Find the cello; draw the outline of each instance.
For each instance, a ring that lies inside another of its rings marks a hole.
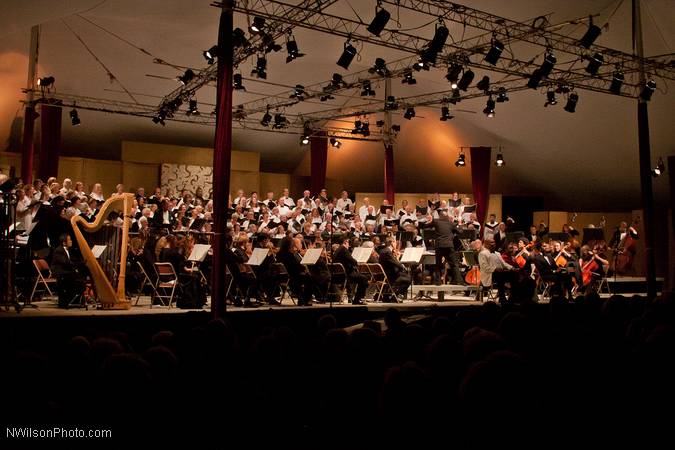
[[[593,278],[593,274],[597,272],[600,268],[598,264],[595,259],[595,252],[590,250],[589,254],[591,258],[589,261],[582,266],[582,282],[583,286],[588,286],[591,282]]]

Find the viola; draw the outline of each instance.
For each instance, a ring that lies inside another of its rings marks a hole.
[[[522,255],[528,251],[528,250],[532,248],[534,242],[530,242],[521,250],[516,255],[513,259],[516,263],[521,269],[524,268],[527,263],[527,259]]]

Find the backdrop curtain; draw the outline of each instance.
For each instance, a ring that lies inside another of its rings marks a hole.
[[[41,145],[39,155],[39,166],[38,177],[46,182],[50,176],[58,177],[58,167],[61,143],[62,108],[57,106],[41,104],[40,114],[41,136]]]
[[[487,212],[489,197],[489,183],[491,163],[491,147],[470,147],[470,160],[474,201],[477,205],[477,219],[481,226],[481,232],[483,230]]]

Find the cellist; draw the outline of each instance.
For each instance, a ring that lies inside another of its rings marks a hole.
[[[593,288],[596,282],[604,276],[606,268],[609,266],[609,261],[603,257],[600,251],[596,248],[592,249],[587,245],[583,245],[581,248],[581,254],[579,260],[579,264],[581,268],[584,291],[584,293],[590,292]]]

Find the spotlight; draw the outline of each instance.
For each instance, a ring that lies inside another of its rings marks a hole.
[[[495,116],[495,102],[491,95],[486,102],[486,106],[483,111],[483,112],[487,117],[491,118]]]
[[[601,34],[601,28],[598,26],[592,23],[592,19],[588,29],[584,35],[579,41],[579,45],[588,49]]]
[[[269,53],[273,51],[276,52],[280,51],[282,47],[278,44],[275,41],[272,35],[266,34],[262,34],[262,42],[264,49],[265,53]]]
[[[452,91],[452,96],[449,100],[450,103],[455,104],[456,104],[461,101],[461,96],[460,92],[458,88],[454,88]]]
[[[544,106],[546,107],[550,105],[555,105],[557,104],[556,93],[554,90],[550,89],[546,92],[547,100]]]
[[[449,29],[442,24],[441,24],[436,27],[435,33],[433,39],[429,43],[427,48],[422,52],[421,57],[422,61],[430,63],[435,64],[437,57],[438,53],[442,50],[449,35]]]
[[[557,59],[555,55],[549,52],[545,56],[542,64],[539,69],[540,73],[543,78],[548,77],[552,71],[557,61]]]
[[[666,168],[662,158],[660,156],[658,162],[658,163],[652,171],[652,176],[656,178],[657,177],[661,175],[665,172]]]
[[[243,85],[243,79],[241,74],[239,73],[233,75],[233,86],[235,90],[245,90],[245,88]]]
[[[455,116],[452,116],[450,113],[449,107],[443,105],[440,119],[442,121],[446,121],[451,119]]]
[[[306,93],[304,86],[296,83],[293,94],[291,94],[289,98],[294,98],[300,101],[304,100]]]
[[[571,86],[563,83],[560,84],[559,83],[556,89],[556,93],[561,94],[568,94],[571,90]]]
[[[244,30],[240,28],[235,28],[232,35],[233,39],[233,47],[237,48],[238,47],[243,47],[245,48],[250,46],[250,41],[246,38]],[[217,51],[217,46],[213,46],[211,50],[216,49]],[[214,56],[218,56],[215,53]]]
[[[490,81],[489,76],[483,76],[483,77],[476,85],[476,87],[480,90],[485,92],[489,91],[490,85]]]
[[[363,89],[360,95],[363,96],[375,96],[376,92],[372,89],[370,80],[365,80],[362,85]]]
[[[372,34],[379,37],[381,32],[383,31],[388,22],[390,18],[390,13],[384,9],[381,8],[376,11],[376,14],[369,26],[368,25],[367,30]]]
[[[265,57],[263,56],[259,56],[256,63],[256,67],[252,70],[251,75],[255,75],[260,79],[266,79],[267,77],[266,71],[267,61]]]
[[[200,114],[198,110],[197,101],[195,100],[189,100],[188,108],[186,112],[186,115],[190,116],[191,115],[198,115]]]
[[[292,35],[286,43],[286,47],[288,55],[286,59],[286,64],[300,57],[306,56],[304,54],[299,52],[299,49],[297,43]]]
[[[507,95],[507,93],[506,88],[502,87],[500,87],[497,92],[497,97],[496,102],[501,103],[510,101]]]
[[[287,120],[281,113],[277,113],[276,115],[275,113],[274,120],[273,129],[281,129],[286,127],[287,125]]]
[[[247,115],[244,109],[243,105],[238,105],[234,113],[233,114],[233,118],[238,120],[242,120],[246,119]],[[196,106],[196,101],[195,103],[195,108]],[[197,114],[199,114],[198,111]]]
[[[532,89],[537,89],[538,86],[542,79],[541,68],[540,70],[539,68],[534,70],[530,77],[526,86]]]
[[[502,167],[505,165],[505,161],[503,157],[503,155],[500,151],[500,153],[498,153],[495,161],[495,166],[498,167]]]
[[[370,73],[376,73],[381,76],[384,77],[389,75],[389,71],[386,66],[385,60],[382,58],[376,58],[374,66],[367,71]]]
[[[384,120],[379,120],[376,122],[376,126],[379,128],[382,128],[384,126],[385,122]]]
[[[354,128],[351,130],[351,134],[360,134],[362,128],[362,124],[361,120],[355,120],[354,124]]]
[[[344,48],[342,54],[338,60],[337,65],[344,68],[346,70],[348,70],[350,65],[354,58],[357,53],[357,49],[349,43],[348,39],[344,44]]]
[[[496,39],[492,39],[491,47],[484,59],[485,61],[494,66],[500,58],[501,54],[504,49],[504,45]]]
[[[610,92],[616,95],[620,95],[622,86],[624,81],[624,76],[623,72],[618,68],[613,74],[611,83],[609,89]]]
[[[251,34],[255,34],[260,33],[263,29],[265,25],[265,19],[261,17],[257,16],[255,17],[254,18],[253,22],[249,27],[249,31]]]
[[[579,97],[575,92],[571,92],[568,97],[568,98],[567,102],[564,108],[564,110],[568,112],[573,113],[575,112],[577,103],[578,103]]]
[[[408,107],[405,112],[404,114],[404,118],[408,120],[410,120],[414,117],[416,116],[415,110],[414,107]]]
[[[334,138],[330,138],[330,140],[329,141],[331,146],[338,149],[342,146],[342,144],[338,139]]]
[[[310,142],[310,136],[312,132],[310,128],[305,124],[304,130],[300,140],[301,145],[308,145]]]
[[[38,86],[45,88],[49,87],[54,85],[55,79],[53,76],[47,76],[49,77],[38,78],[37,82]]]
[[[604,56],[600,53],[595,53],[590,59],[589,63],[585,70],[591,75],[595,76],[600,68],[604,61]]]
[[[329,94],[328,94],[320,97],[320,101],[324,102],[325,101],[330,100],[334,100],[332,99],[336,98]]]
[[[402,84],[406,84],[413,85],[417,83],[418,82],[414,79],[413,74],[411,69],[406,69],[403,75]]]
[[[451,84],[452,89],[457,89],[457,82],[459,78],[460,74],[462,70],[462,66],[457,64],[454,64],[449,67],[448,66],[448,71],[446,75],[446,78]]]
[[[457,88],[461,90],[466,92],[467,91],[470,84],[473,80],[475,75],[474,72],[469,69],[467,69],[464,73],[461,78],[457,84]]]
[[[649,101],[651,98],[656,88],[656,83],[655,81],[650,79],[646,82],[644,87],[641,93],[640,94],[640,98],[645,101]]]
[[[260,122],[261,125],[267,128],[272,120],[272,117],[269,112],[269,108],[264,115]]]
[[[323,90],[325,92],[331,92],[342,87],[346,87],[347,85],[344,81],[342,75],[338,74],[339,73],[334,73],[331,80],[329,84],[324,87]]]
[[[384,107],[385,111],[390,110],[394,110],[398,109],[398,104],[394,96],[388,96],[385,102],[385,103]]]
[[[369,127],[369,123],[370,122],[366,121],[362,123],[361,129],[361,133],[364,137],[368,137],[370,134]]]
[[[218,53],[218,49],[217,45],[214,45],[208,50],[203,51],[202,53],[208,64],[210,65],[214,64],[216,58]]]
[[[160,124],[165,127],[165,122],[166,114],[165,110],[161,109],[158,113],[152,120],[155,124]]]
[[[184,85],[185,85],[191,81],[195,76],[194,72],[190,69],[187,69],[184,73],[184,74],[178,77],[177,76],[178,81]]]
[[[455,164],[456,167],[463,167],[466,165],[465,156],[463,152],[461,152]]]
[[[75,109],[74,109],[69,112],[72,125],[75,126],[80,125],[81,121],[79,118],[78,113],[79,112]]]
[[[401,130],[401,129],[400,125],[396,124],[395,124],[391,126],[391,130],[396,133],[400,132]]]
[[[418,72],[422,70],[428,71],[430,70],[430,66],[424,61],[421,58],[418,62],[413,65],[413,69]]]

